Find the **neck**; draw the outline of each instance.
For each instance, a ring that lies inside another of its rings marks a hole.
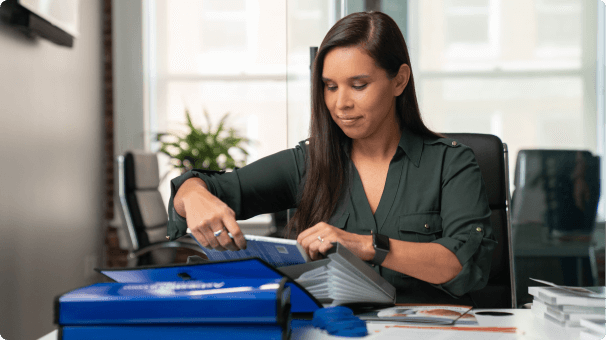
[[[394,114],[393,121],[388,124],[384,124],[384,128],[377,131],[372,135],[363,139],[356,139],[352,141],[352,158],[362,157],[367,159],[371,159],[378,162],[391,159],[395,153],[399,143],[401,135],[401,130]]]

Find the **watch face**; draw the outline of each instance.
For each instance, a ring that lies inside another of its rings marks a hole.
[[[389,239],[387,236],[378,234],[373,234],[373,243],[375,250],[375,256],[371,262],[375,265],[381,265],[386,257],[390,249],[389,244]]]
[[[388,252],[390,248],[389,245],[389,239],[387,236],[378,234],[373,234],[373,241],[375,249],[380,250],[387,252]]]

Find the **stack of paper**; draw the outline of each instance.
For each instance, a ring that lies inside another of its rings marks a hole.
[[[551,285],[548,287],[538,287],[540,286],[529,287],[529,293],[534,297],[531,309],[537,315],[561,326],[570,327],[581,327],[581,320],[606,320],[606,291],[605,287],[573,287],[559,286],[544,281],[534,280]]]
[[[581,331],[580,336],[581,340],[603,340],[606,336],[606,321],[603,319],[581,319],[580,324],[584,329]]]

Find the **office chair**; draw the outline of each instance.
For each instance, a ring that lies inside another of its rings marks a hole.
[[[167,212],[158,188],[160,181],[157,153],[133,152],[128,152],[117,157],[118,189],[119,201],[121,207],[120,211],[124,221],[131,246],[128,255],[128,266],[132,267],[140,265],[159,264],[165,264],[174,262],[177,248],[186,248],[198,252],[202,257],[206,258],[197,244],[190,236],[185,236],[176,241],[166,241],[166,226],[168,218]]]
[[[486,190],[491,211],[491,223],[495,237],[498,242],[494,249],[491,268],[487,285],[482,289],[470,293],[472,298],[479,308],[517,308],[515,285],[515,278],[510,217],[510,200],[507,145],[494,135],[469,133],[444,133],[445,136],[470,147],[474,153],[486,186]]]
[[[514,187],[512,201],[512,223],[515,255],[520,265],[517,269],[525,280],[518,280],[517,288],[519,293],[518,300],[532,299],[525,293],[529,285],[535,285],[525,278],[529,276],[568,286],[589,286],[598,285],[599,279],[595,237],[596,218],[600,194],[600,158],[585,150],[527,149],[518,151],[514,177]]]

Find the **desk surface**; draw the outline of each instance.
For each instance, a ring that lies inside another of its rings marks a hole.
[[[476,315],[480,327],[517,327],[517,334],[495,333],[486,332],[480,336],[484,339],[513,339],[536,340],[550,339],[551,340],[575,340],[580,339],[580,332],[581,328],[566,328],[558,326],[534,315],[530,309],[477,309],[476,312],[485,310],[511,312],[513,316],[490,316]],[[397,329],[385,327],[389,323],[374,322],[368,322],[369,336],[360,339],[401,339],[405,334],[415,331],[410,329],[402,328]],[[312,327],[308,325],[301,325],[294,322],[293,327],[292,340],[302,340],[345,339],[342,337],[330,336],[324,331]],[[57,340],[57,332],[56,330],[39,339],[40,340]],[[461,339],[466,339],[468,334],[461,332]],[[411,326],[409,325],[419,326],[419,324],[405,324],[401,323],[400,325]],[[463,327],[475,327],[473,326],[460,326]]]

